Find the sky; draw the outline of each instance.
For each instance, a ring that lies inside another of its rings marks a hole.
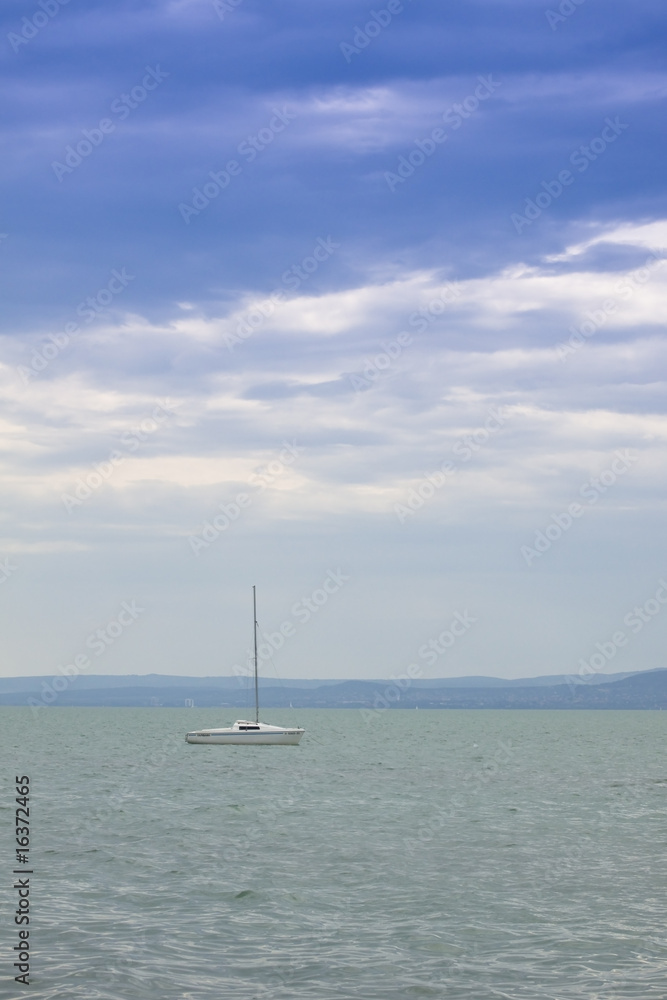
[[[262,671],[288,678],[388,678],[416,663],[422,678],[486,674],[507,677],[664,667],[667,561],[664,526],[667,201],[664,161],[666,14],[660,2],[493,0],[380,0],[376,6],[350,0],[7,1],[0,12],[4,94],[3,206],[0,227],[3,506],[0,539],[1,676],[52,675],[85,656],[87,672],[226,675],[245,667],[252,634],[252,589],[257,586]]]

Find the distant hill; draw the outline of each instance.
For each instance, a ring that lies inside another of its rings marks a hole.
[[[237,692],[248,683],[249,678],[234,676],[197,677],[151,673],[140,675],[79,675],[76,679],[76,688],[99,689],[138,687],[147,688],[186,687],[191,689],[213,687]],[[513,679],[479,676],[445,678],[413,679],[410,686],[417,688],[464,687],[498,687],[551,686],[568,682],[568,675],[546,675],[531,678]],[[351,683],[337,679],[279,679],[259,676],[259,687],[283,687],[309,689]],[[51,674],[24,677],[0,678],[0,693],[9,692],[39,691],[44,683],[49,683],[52,679]],[[594,674],[587,679],[587,683],[595,684],[617,681],[634,674],[628,672],[611,674]],[[390,680],[358,681],[376,685],[390,684]]]
[[[92,675],[80,674],[76,679],[76,688],[97,689],[140,687],[154,688],[171,687],[183,687],[194,688],[211,686],[237,691],[247,684],[248,678],[235,676],[194,677],[188,676],[154,674],[134,675]],[[48,683],[53,679],[51,674],[24,677],[0,678],[0,695],[5,692],[39,691],[43,683]],[[259,677],[260,686],[273,686],[300,687],[307,688],[340,683],[339,680],[319,680],[293,679],[279,680]]]
[[[583,682],[567,683],[564,675],[513,680],[482,677],[416,680],[399,692],[391,680],[302,681],[291,680],[280,683],[263,680],[261,702],[264,709],[285,707],[304,708],[455,708],[606,709],[667,709],[667,668],[642,672],[595,675]],[[197,707],[245,708],[252,700],[245,680],[236,677],[218,678],[191,678],[153,674],[122,676],[80,676],[59,693],[53,704],[62,707],[181,707],[191,702]],[[40,699],[54,677],[0,678],[0,705],[26,706],[33,699]]]

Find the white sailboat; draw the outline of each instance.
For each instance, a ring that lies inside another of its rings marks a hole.
[[[303,728],[271,725],[259,722],[258,670],[256,599],[256,589],[253,585],[254,684],[255,690],[255,721],[238,720],[229,728],[208,728],[187,733],[185,737],[186,742],[194,744],[229,744],[252,745],[297,745],[305,732]]]

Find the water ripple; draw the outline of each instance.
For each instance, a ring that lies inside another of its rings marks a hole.
[[[32,778],[31,821],[34,839],[33,1000],[205,1000],[221,992],[241,1000],[404,1000],[410,998],[552,1000],[645,1000],[664,996],[667,952],[663,929],[667,805],[664,754],[667,712],[388,712],[366,725],[358,712],[294,712],[320,742],[304,740],[299,748],[190,747],[182,741],[185,730],[212,720],[196,710],[52,709],[35,721],[20,709],[0,709],[2,758]]]

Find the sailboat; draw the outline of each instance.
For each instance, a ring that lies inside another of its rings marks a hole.
[[[266,724],[259,721],[258,663],[257,642],[256,589],[253,585],[254,675],[255,703],[255,721],[238,720],[229,728],[209,728],[187,733],[184,740],[188,743],[197,744],[281,745],[298,745],[306,729],[295,727],[285,727]]]

